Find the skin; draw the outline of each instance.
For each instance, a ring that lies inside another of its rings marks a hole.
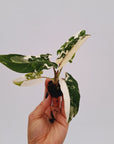
[[[53,97],[53,100],[49,94],[48,93],[48,97],[43,100],[29,116],[28,127],[28,144],[63,144],[65,138],[68,130],[68,122],[67,124],[64,108],[64,102],[63,98],[60,97],[55,100]],[[47,79],[45,82],[45,96],[48,91],[47,88],[48,82],[51,80]],[[54,116],[54,120],[55,119],[53,123],[50,122],[50,119]],[[52,117],[52,114],[50,113],[53,113],[53,115]]]

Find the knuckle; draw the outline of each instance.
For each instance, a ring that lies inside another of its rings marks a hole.
[[[29,120],[33,120],[34,116],[33,113],[30,113],[29,116]]]
[[[41,108],[42,107],[44,103],[43,104],[43,100],[40,104]]]

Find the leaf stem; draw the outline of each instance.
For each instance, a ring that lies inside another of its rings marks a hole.
[[[62,69],[62,67],[59,72],[58,70],[58,78],[60,76]]]
[[[59,80],[58,74],[58,70],[57,72],[53,66],[54,76],[54,81],[53,81],[57,86],[58,82],[58,78]]]
[[[44,78],[53,80],[54,79],[49,77],[43,76],[39,77],[42,78]]]

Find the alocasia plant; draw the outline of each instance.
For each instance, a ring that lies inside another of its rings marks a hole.
[[[57,58],[56,62],[51,62],[50,59],[51,54],[42,54],[38,56],[28,56],[16,54],[0,55],[0,62],[6,66],[10,69],[16,72],[23,73],[25,73],[25,75],[13,81],[13,83],[19,86],[30,86],[39,83],[42,79],[43,78],[48,78],[45,76],[43,76],[43,71],[46,70],[53,68],[54,72],[54,78],[50,78],[51,81],[49,82],[48,86],[48,90],[52,97],[56,97],[63,96],[64,100],[65,109],[65,113],[67,118],[67,120],[69,123],[76,114],[77,114],[79,107],[80,95],[77,81],[68,73],[65,74],[65,78],[60,78],[60,74],[64,65],[68,62],[70,62],[71,63],[77,51],[80,47],[86,40],[90,35],[85,33],[87,32],[85,30],[81,30],[76,36],[72,36],[68,41],[63,44],[57,52],[58,57]]]

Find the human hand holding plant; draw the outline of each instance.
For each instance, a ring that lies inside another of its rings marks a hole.
[[[12,70],[16,72],[22,73],[26,73],[25,74],[24,76],[13,81],[14,83],[15,84],[19,86],[30,86],[39,83],[43,78],[47,78],[49,77],[45,76],[42,76],[44,70],[48,70],[52,68],[53,68],[54,72],[54,77],[52,78],[48,78],[51,80],[51,83],[48,84],[48,90],[52,98],[59,98],[62,94],[64,101],[65,113],[67,121],[68,122],[70,122],[75,115],[77,114],[79,107],[80,95],[77,81],[68,73],[65,74],[65,78],[60,78],[60,76],[63,66],[68,62],[70,62],[71,63],[77,51],[80,47],[86,40],[90,35],[86,34],[86,32],[85,30],[81,30],[76,36],[72,36],[68,41],[63,44],[57,52],[58,58],[57,56],[56,62],[51,62],[50,57],[51,54],[42,54],[39,56],[28,56],[16,54],[2,55],[0,55],[0,62]]]
[[[50,80],[48,78],[45,83],[45,94],[47,98],[44,99],[29,116],[28,129],[28,144],[63,144],[63,142],[66,136],[68,128],[68,124],[66,118],[64,108],[64,99],[63,101],[59,101],[59,98],[57,98],[58,100],[56,106],[57,107],[52,108],[53,106],[51,104],[53,99],[47,90],[48,90],[48,84]],[[61,110],[59,111],[58,111],[59,108]],[[54,117],[54,121],[52,121],[53,119]],[[54,111],[54,110],[58,110],[57,111]],[[48,92],[48,97],[47,95]],[[57,104],[60,103],[62,104]],[[53,110],[53,113],[52,112]]]

